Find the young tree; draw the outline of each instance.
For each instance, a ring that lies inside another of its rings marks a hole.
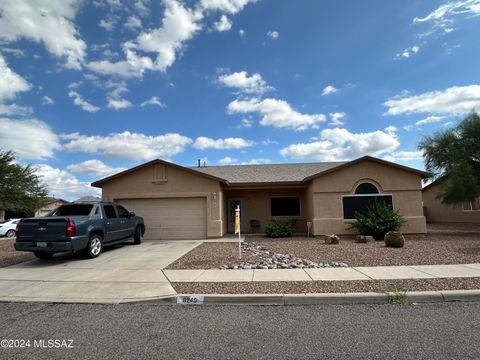
[[[15,162],[15,156],[12,151],[0,152],[0,210],[6,210],[32,212],[35,211],[46,203],[48,192],[44,184],[41,183],[33,168],[29,165],[23,166]]]
[[[433,174],[434,179],[442,182],[442,192],[440,196],[441,201],[446,204],[459,204],[467,201],[471,201],[480,196],[480,116],[476,113],[471,113],[461,122],[454,128],[425,137],[418,145],[418,149],[423,151],[425,160],[426,169]]]

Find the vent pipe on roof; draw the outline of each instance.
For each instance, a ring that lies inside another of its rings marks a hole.
[[[206,167],[206,161],[203,161],[203,167]]]
[[[198,167],[201,167],[201,159],[198,159]]]

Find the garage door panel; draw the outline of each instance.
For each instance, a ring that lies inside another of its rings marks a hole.
[[[206,202],[205,198],[164,198],[162,199],[129,199],[115,201],[126,207],[129,211],[133,211],[138,215],[143,217],[146,225],[145,239],[202,239],[206,237]]]

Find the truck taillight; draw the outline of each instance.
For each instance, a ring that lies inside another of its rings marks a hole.
[[[20,226],[19,222],[16,226],[15,235],[15,236],[17,239],[20,235],[19,226]]]
[[[69,219],[68,218],[67,223],[66,236],[68,237],[72,237],[76,235],[76,226],[73,220]]]

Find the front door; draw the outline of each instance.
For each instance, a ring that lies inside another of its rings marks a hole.
[[[243,203],[242,199],[236,198],[238,199],[229,199],[228,202],[228,229],[227,229],[229,233],[233,233],[234,231],[235,219],[235,210],[239,205],[240,207],[240,218],[241,230],[243,233],[242,220],[244,214],[243,213]]]

